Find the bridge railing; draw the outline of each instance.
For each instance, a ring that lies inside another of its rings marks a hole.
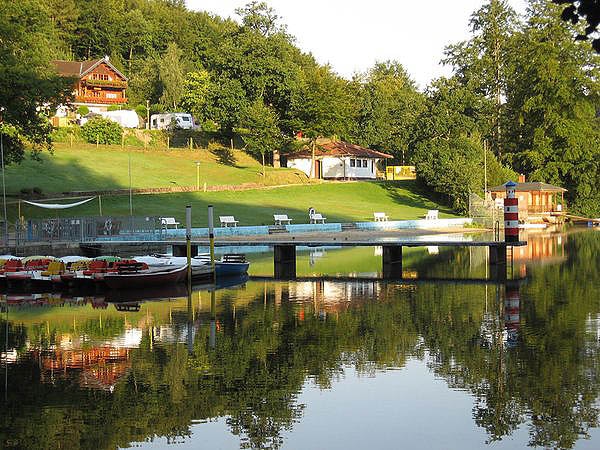
[[[8,234],[13,238],[16,245],[31,242],[89,242],[109,237],[113,238],[117,237],[128,238],[137,238],[143,235],[147,239],[161,239],[165,232],[158,217],[118,216],[97,216],[93,217],[58,218],[48,219],[31,219],[15,223],[14,232]]]

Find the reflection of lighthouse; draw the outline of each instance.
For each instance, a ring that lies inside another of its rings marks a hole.
[[[508,348],[517,345],[518,334],[520,323],[520,294],[518,284],[507,285],[505,290],[504,313],[504,319],[506,334],[505,342]]]

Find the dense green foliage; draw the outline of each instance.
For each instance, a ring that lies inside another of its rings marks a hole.
[[[109,144],[120,144],[122,139],[123,131],[122,127],[116,122],[100,117],[93,117],[84,124],[81,128],[81,135],[88,143]]]
[[[600,109],[600,57],[591,50],[588,44],[573,41],[574,28],[560,19],[561,7],[545,0],[530,0],[527,15],[522,22],[504,0],[490,0],[473,14],[471,22],[472,39],[448,47],[446,62],[455,69],[451,84],[464,92],[457,93],[450,122],[457,123],[456,131],[461,136],[472,136],[475,132],[488,141],[497,158],[533,181],[542,181],[562,186],[569,190],[568,196],[573,202],[572,209],[591,216],[600,215],[600,194],[597,188],[600,177],[600,121],[597,116]],[[444,183],[440,188],[440,175],[431,175],[423,180],[438,191],[457,199],[451,187]],[[429,99],[435,102],[441,91],[437,88]],[[433,140],[425,144],[443,149],[447,142],[437,147]],[[441,116],[437,110],[430,112],[429,116]],[[429,128],[429,132],[436,136],[435,128]],[[461,113],[463,123],[456,116],[457,112]]]
[[[0,4],[0,125],[6,162],[19,161],[23,157],[27,142],[35,152],[51,147],[49,135],[51,128],[46,116],[53,111],[61,103],[65,103],[71,89],[72,80],[60,77],[50,69],[50,59],[57,54],[54,41],[57,31],[52,25],[46,11],[38,0],[3,0]]]
[[[444,62],[454,69],[451,78],[436,80],[422,93],[398,61],[378,62],[369,70],[348,81],[297,48],[277,13],[265,3],[255,1],[237,10],[239,22],[188,9],[182,0],[29,0],[22,2],[3,2],[2,33],[14,33],[25,53],[7,52],[8,60],[20,64],[0,66],[3,80],[14,66],[49,81],[56,81],[44,69],[51,57],[80,60],[110,55],[111,61],[129,77],[129,105],[142,113],[148,100],[151,111],[190,110],[202,128],[229,140],[237,130],[249,130],[245,137],[261,143],[247,146],[257,156],[268,153],[300,131],[313,142],[318,137],[335,137],[391,153],[396,159],[390,163],[417,164],[420,181],[462,210],[469,191],[483,194],[484,140],[489,148],[488,186],[515,176],[506,167],[525,174],[530,179],[558,184],[568,189],[568,199],[577,211],[591,215],[600,215],[600,200],[597,185],[600,175],[599,58],[586,42],[573,41],[574,34],[583,32],[583,25],[561,21],[561,7],[548,0],[528,0],[528,12],[522,18],[503,0],[488,0],[471,16],[471,39],[448,46]],[[49,83],[36,83],[20,75],[20,86],[0,86],[3,94],[31,90],[22,105],[54,104],[56,85],[48,92]],[[40,144],[47,137],[40,122],[29,140]],[[21,117],[39,117],[29,108],[16,105]]]

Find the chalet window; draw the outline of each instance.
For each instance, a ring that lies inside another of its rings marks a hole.
[[[368,163],[368,162],[366,159],[362,161],[362,167],[365,168],[367,167]]]
[[[350,159],[350,167],[355,167],[356,165],[356,160],[354,159]]]
[[[112,93],[108,92],[110,93],[106,93],[106,97],[109,98],[117,98],[117,94],[116,93]]]

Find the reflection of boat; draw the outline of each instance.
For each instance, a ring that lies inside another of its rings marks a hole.
[[[151,288],[126,289],[116,290],[111,290],[107,292],[105,297],[108,302],[126,302],[150,300],[156,299],[177,298],[187,297],[187,286],[183,283],[182,283],[168,285],[158,286]]]
[[[158,286],[151,288],[146,288],[111,290],[106,293],[105,299],[109,302],[122,302],[147,301],[177,298],[185,298],[188,294],[186,283],[177,284]],[[217,280],[216,289],[220,289],[229,288],[241,285],[248,281],[248,275],[244,274],[236,276],[224,277]],[[198,291],[214,289],[216,287],[211,284],[192,285],[192,291]]]
[[[187,277],[187,265],[179,267],[166,267],[147,269],[139,272],[123,273],[106,273],[103,277],[103,281],[109,288],[114,289],[142,288],[148,286],[166,285],[180,283]]]

